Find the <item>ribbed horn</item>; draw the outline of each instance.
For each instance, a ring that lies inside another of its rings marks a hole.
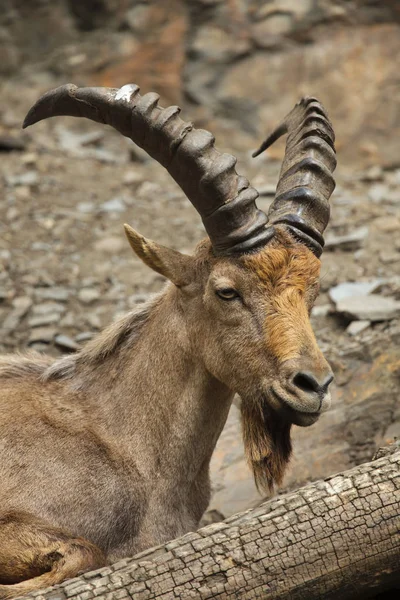
[[[240,253],[264,245],[273,235],[273,228],[266,229],[267,216],[257,209],[255,202],[258,193],[245,178],[238,175],[235,170],[236,158],[228,154],[222,154],[215,149],[213,135],[207,131],[198,129],[180,119],[177,105],[164,109],[158,106],[159,96],[153,92],[140,97],[138,85],[128,84],[119,89],[105,88],[78,88],[70,83],[45,93],[30,110],[23,124],[24,128],[46,118],[63,115],[82,117],[110,125],[141,147],[153,158],[163,165],[182,189],[201,217],[212,244],[214,253],[220,255]]]
[[[269,225],[284,224],[295,238],[307,245],[317,256],[321,255],[324,246],[323,233],[328,223],[330,214],[329,199],[335,187],[335,183],[332,174],[336,166],[334,141],[335,137],[332,126],[324,109],[317,99],[307,96],[300,101],[253,155],[257,156],[284,134],[288,133],[286,149],[274,200],[268,214]]]

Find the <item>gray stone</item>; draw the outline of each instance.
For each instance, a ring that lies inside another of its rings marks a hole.
[[[400,253],[395,251],[381,251],[379,255],[380,261],[384,264],[391,264],[400,261]]]
[[[100,206],[100,210],[107,213],[112,212],[122,212],[125,210],[126,206],[124,200],[120,197],[116,197],[104,203]]]
[[[31,349],[36,351],[37,352],[42,352],[44,353],[48,351],[48,344],[44,342],[33,342],[30,344],[29,345]]]
[[[33,328],[53,324],[59,322],[60,318],[60,312],[54,312],[52,313],[42,314],[35,316],[30,317],[28,320],[28,325]]]
[[[47,300],[53,300],[61,302],[65,302],[68,300],[70,293],[66,288],[58,287],[52,287],[48,288],[37,288],[34,293],[36,298]]]
[[[30,186],[38,184],[39,180],[39,177],[37,172],[33,170],[30,170],[20,175],[10,176],[6,177],[6,181],[8,185],[15,186],[19,186],[23,185]]]
[[[85,319],[88,325],[97,330],[101,329],[102,324],[101,321],[100,317],[96,314],[88,314]]]
[[[33,306],[32,311],[32,315],[46,315],[50,313],[60,313],[60,314],[64,313],[66,309],[65,305],[57,302],[46,302]]]
[[[14,299],[13,304],[13,309],[8,315],[5,319],[2,324],[2,328],[5,330],[9,330],[11,331],[15,329],[26,314],[30,308],[32,304],[31,298],[25,296],[23,297],[19,297]]]
[[[137,5],[128,10],[125,16],[125,20],[129,28],[134,32],[141,32],[145,30],[148,25],[149,17],[149,7],[143,4],[137,4]]]
[[[79,291],[78,296],[79,299],[82,303],[87,304],[91,304],[96,301],[100,298],[100,292],[97,290],[93,288],[84,288]]]
[[[367,237],[369,232],[369,228],[367,226],[363,226],[354,231],[349,234],[345,235],[337,236],[331,234],[326,236],[325,245],[325,249],[330,249],[339,248],[343,250],[355,250],[361,247],[364,241]]]
[[[392,299],[374,294],[366,296],[355,296],[343,298],[336,305],[337,312],[342,313],[353,319],[360,320],[368,320],[373,322],[380,321],[390,320],[400,316],[400,302]]]
[[[10,294],[6,289],[2,288],[0,288],[0,302],[2,302],[8,299]]]
[[[131,170],[125,173],[122,180],[124,184],[129,185],[142,182],[144,180],[145,176],[144,174],[136,169],[137,170]]]
[[[215,60],[228,60],[233,57],[245,53],[249,48],[249,41],[236,35],[233,35],[220,27],[208,23],[199,28],[193,41],[191,47],[191,51],[196,53],[196,55],[206,57]]]
[[[323,304],[325,305],[320,305],[312,307],[311,316],[315,318],[324,317],[328,315],[332,310],[332,306],[329,304]]]
[[[375,203],[379,203],[386,199],[388,195],[389,192],[388,187],[385,183],[376,183],[369,188],[368,192],[368,196],[371,201]]]
[[[276,186],[271,184],[263,184],[265,185],[257,186],[257,191],[259,192],[259,196],[261,196],[274,197],[276,192]]]
[[[292,15],[289,13],[273,14],[268,18],[254,24],[252,34],[253,32],[253,37],[258,46],[264,48],[268,48],[275,44],[279,39],[282,36],[289,33],[292,27]]]
[[[381,166],[379,165],[373,165],[366,171],[361,175],[361,179],[368,182],[375,181],[381,181],[383,178],[383,170]]]
[[[346,331],[349,335],[354,336],[358,335],[360,333],[370,327],[371,323],[367,320],[360,320],[358,321],[352,321],[347,328]]]
[[[75,351],[79,349],[79,344],[73,340],[73,339],[66,335],[62,334],[55,336],[55,344],[61,348],[64,349],[71,351]]]
[[[48,344],[52,342],[57,333],[56,329],[52,327],[39,327],[33,329],[30,333],[28,343],[31,347],[32,344],[41,343]]]
[[[72,151],[80,150],[82,146],[89,145],[97,142],[101,140],[104,136],[104,132],[100,130],[96,131],[91,131],[83,134],[81,133],[78,134],[69,129],[62,127],[58,126],[56,129],[58,139],[60,147],[65,150]]]
[[[84,331],[86,332],[82,332],[75,336],[75,341],[79,343],[89,341],[87,340],[93,339],[93,338],[95,335],[95,333],[90,331]]]
[[[86,214],[90,214],[96,210],[96,205],[92,202],[82,202],[77,205],[77,210],[82,213]]]
[[[362,282],[345,282],[338,285],[334,287],[329,290],[329,296],[332,301],[336,303],[346,298],[354,296],[366,296],[374,291],[382,284],[383,280],[381,279],[374,279],[374,280]]]

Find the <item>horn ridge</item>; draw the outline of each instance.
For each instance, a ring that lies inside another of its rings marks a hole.
[[[282,164],[275,197],[268,214],[269,222],[275,225],[280,224],[285,227],[300,241],[308,246],[317,256],[321,255],[323,244],[322,235],[328,223],[330,214],[329,199],[335,187],[335,181],[332,174],[336,166],[335,147],[335,135],[327,114],[321,103],[315,97],[305,97],[299,101],[282,122],[253,155],[257,155],[278,137],[275,132],[288,133],[285,154]]]
[[[29,111],[23,126],[27,127],[43,119],[63,115],[88,118],[95,121],[108,124],[133,141],[164,166],[181,188],[202,218],[216,254],[229,254],[238,252],[242,241],[246,241],[246,248],[257,247],[270,239],[271,233],[266,228],[267,217],[255,204],[258,193],[244,178],[238,175],[235,169],[236,160],[233,156],[221,153],[214,147],[214,137],[207,131],[195,128],[181,119],[177,107],[162,108],[158,105],[159,95],[152,93],[140,96],[138,85],[128,84],[119,89],[111,88],[79,88],[70,83],[45,93]],[[226,227],[221,227],[222,221],[220,209],[232,204]]]

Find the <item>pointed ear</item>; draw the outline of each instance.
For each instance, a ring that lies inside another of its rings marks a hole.
[[[168,279],[177,286],[180,287],[190,283],[194,274],[194,259],[190,256],[182,254],[179,252],[161,245],[144,237],[127,224],[124,227],[127,238],[133,250],[140,259],[148,266]]]

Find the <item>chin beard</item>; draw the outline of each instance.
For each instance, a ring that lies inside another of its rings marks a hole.
[[[264,397],[256,401],[243,399],[241,405],[242,427],[245,452],[248,463],[253,472],[255,483],[259,491],[272,492],[275,486],[281,483],[291,455],[292,448],[290,436],[291,423],[271,408]]]

